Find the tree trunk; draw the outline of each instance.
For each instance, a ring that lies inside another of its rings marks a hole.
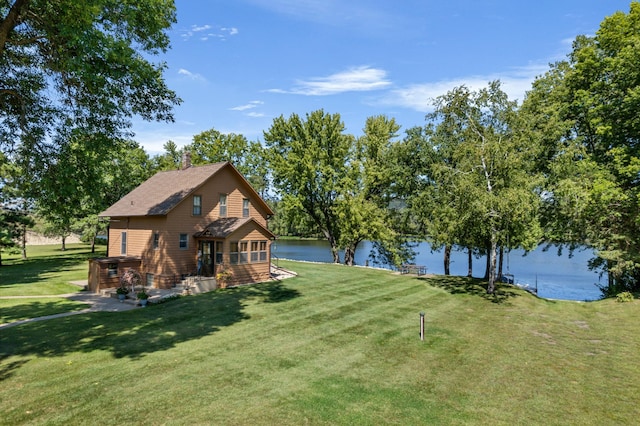
[[[489,279],[490,261],[490,256],[491,246],[490,242],[487,242],[486,251],[486,258],[485,273],[483,278],[484,280],[488,280]]]
[[[472,249],[470,248],[468,248],[468,273],[467,277],[471,278],[472,276],[473,265],[472,260]]]
[[[64,251],[66,250],[66,237],[64,236],[63,235],[62,240],[61,250]]]
[[[330,245],[330,248],[333,260],[333,263],[340,263],[339,251],[336,240],[333,234],[325,230],[323,232],[328,241]]]
[[[451,245],[445,245],[444,254],[444,272],[446,276],[450,275],[450,268],[451,252],[452,248]]]
[[[0,57],[4,52],[6,43],[12,30],[19,24],[21,15],[23,15],[28,9],[28,4],[30,0],[16,0],[10,9],[8,13],[0,23]]]
[[[492,295],[495,291],[496,269],[496,262],[497,240],[496,231],[492,229],[491,238],[490,250],[488,254],[489,261],[488,282],[487,293]]]
[[[92,237],[91,242],[91,253],[94,254],[95,252],[95,244],[96,238],[95,233]]]
[[[502,245],[499,249],[499,253],[498,270],[497,279],[500,279],[503,275],[503,268],[504,252],[504,248]]]
[[[27,230],[26,229],[26,225],[23,225],[22,234],[21,251],[22,249],[22,260],[27,260],[26,241],[26,234]]]
[[[353,266],[354,262],[355,253],[353,248],[351,247],[347,247],[345,248],[344,261],[345,265],[352,266]]]
[[[357,248],[359,242],[357,242],[345,248],[345,265],[347,265],[351,266],[355,265],[355,256]]]

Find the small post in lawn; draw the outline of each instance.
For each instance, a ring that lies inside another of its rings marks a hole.
[[[424,341],[425,323],[425,314],[424,312],[420,312],[420,340],[423,341]]]

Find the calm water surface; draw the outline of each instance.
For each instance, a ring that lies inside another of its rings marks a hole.
[[[503,271],[514,275],[516,282],[538,288],[538,295],[545,298],[569,300],[595,300],[600,298],[601,294],[596,284],[600,284],[599,274],[588,269],[587,262],[594,255],[591,250],[577,251],[570,257],[566,251],[559,257],[555,248],[543,251],[541,247],[525,255],[522,250],[512,251],[509,256],[505,255]],[[279,258],[323,262],[331,263],[332,259],[328,243],[321,240],[279,240],[274,243],[273,254]],[[427,243],[422,243],[414,249],[416,253],[415,264],[425,265],[430,273],[444,274],[443,252],[433,252]],[[465,252],[453,251],[451,259],[451,275],[467,276],[467,256]],[[365,242],[360,244],[356,252],[356,263],[363,266],[367,260],[371,249],[371,243]],[[486,261],[484,257],[479,259],[473,259],[473,276],[478,277],[484,276]]]

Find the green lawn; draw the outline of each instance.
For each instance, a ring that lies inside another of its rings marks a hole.
[[[68,244],[66,251],[61,251],[59,245],[27,246],[28,261],[22,261],[19,255],[7,255],[3,253],[2,262],[4,266],[0,266],[0,296],[14,296],[21,295],[34,296],[73,293],[78,291],[78,287],[70,284],[69,281],[86,280],[88,275],[88,264],[87,260],[91,257],[97,257],[104,254],[104,248],[100,247],[95,255],[91,255],[88,244]]]
[[[73,301],[63,298],[23,298],[19,299],[0,299],[0,324],[3,324],[26,319],[85,309],[89,306],[84,303]]]
[[[438,424],[526,424],[579,425],[634,424],[640,416],[640,345],[638,303],[619,303],[609,300],[587,303],[544,301],[517,289],[500,286],[498,297],[486,297],[480,282],[454,277],[418,278],[369,269],[280,261],[281,265],[299,272],[299,277],[280,282],[223,290],[120,313],[88,313],[0,330],[0,424],[388,424],[411,425]],[[426,340],[419,340],[419,312],[426,312]]]

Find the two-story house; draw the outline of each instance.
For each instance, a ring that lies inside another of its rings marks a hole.
[[[99,215],[109,218],[107,258],[91,260],[89,271],[89,289],[95,291],[118,286],[120,275],[130,267],[138,270],[148,286],[158,288],[169,288],[188,275],[214,276],[222,268],[231,272],[230,284],[267,281],[270,277],[271,242],[276,237],[267,229],[267,220],[274,214],[271,209],[236,168],[229,161],[195,167],[191,165],[188,153],[183,160],[183,169],[157,173]]]

